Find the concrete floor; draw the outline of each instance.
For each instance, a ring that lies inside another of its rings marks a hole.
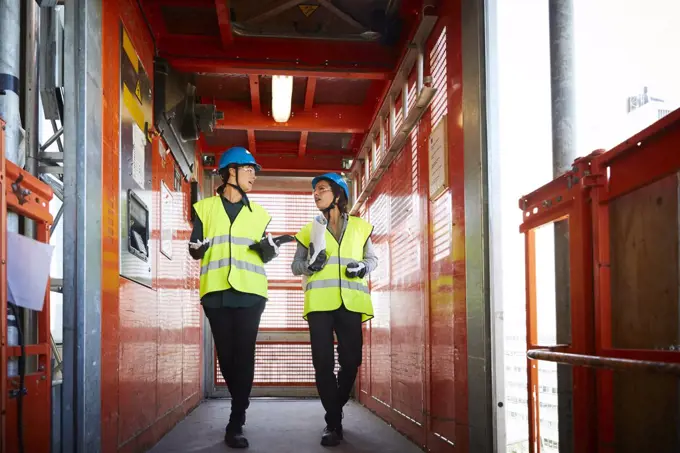
[[[255,453],[311,453],[332,451],[339,453],[419,453],[423,451],[362,406],[351,401],[344,409],[344,441],[338,447],[324,447],[320,445],[320,437],[325,424],[323,417],[324,412],[319,400],[295,400],[253,399],[248,412],[244,433],[250,442],[250,448],[244,451]],[[233,451],[223,443],[224,430],[230,411],[230,400],[209,400],[204,402],[147,453],[207,453]]]

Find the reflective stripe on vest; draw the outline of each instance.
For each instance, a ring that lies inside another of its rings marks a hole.
[[[259,254],[248,247],[261,239],[271,218],[264,208],[254,202],[250,202],[252,212],[244,205],[232,225],[219,195],[199,201],[193,206],[203,225],[204,237],[209,239],[209,246],[201,262],[200,279],[200,298],[209,293],[233,288],[239,291],[268,297],[267,289],[268,285],[264,264]]]
[[[369,223],[357,217],[350,216],[340,245],[330,232],[326,229],[326,251],[328,258],[326,265],[322,270],[307,278],[305,286],[305,300],[303,316],[306,320],[308,313],[318,311],[332,311],[344,304],[347,309],[351,311],[362,313],[362,322],[373,318],[373,309],[370,296],[370,292],[365,278],[348,278],[345,273],[347,265],[351,262],[358,262],[362,260],[364,247],[374,228]],[[309,248],[312,223],[308,223],[296,236],[302,245]]]

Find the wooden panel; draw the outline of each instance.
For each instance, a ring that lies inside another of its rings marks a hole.
[[[651,349],[667,348],[678,343],[679,296],[678,261],[678,178],[673,175],[613,201],[610,206],[611,287],[612,301],[612,345],[616,348]],[[678,424],[680,420],[678,413],[678,382],[676,378],[630,373],[616,375],[614,381],[614,405],[616,453],[650,451],[665,452],[678,451]]]

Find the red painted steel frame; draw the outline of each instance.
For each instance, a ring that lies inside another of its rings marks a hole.
[[[9,390],[19,390],[19,379],[15,377],[9,378],[6,375],[8,357],[17,357],[21,355],[20,347],[7,347],[7,325],[6,321],[7,305],[7,214],[8,210],[32,219],[36,222],[37,240],[49,244],[49,229],[53,219],[49,212],[49,202],[53,195],[52,190],[36,178],[5,159],[4,144],[4,122],[0,121],[0,302],[2,343],[0,364],[2,377],[0,386],[2,409],[0,451],[7,452],[18,452],[17,426],[19,422],[28,427],[49,427],[51,418],[51,388],[52,384],[50,334],[50,301],[49,282],[45,290],[45,298],[43,310],[38,313],[38,344],[25,346],[25,355],[38,355],[38,371],[25,376],[24,386],[27,392],[23,397],[23,420],[17,419],[17,400],[9,396]],[[51,444],[50,429],[25,430],[24,435],[24,451],[49,453]],[[28,191],[25,195],[21,192],[15,193],[14,183],[20,188]]]
[[[159,39],[160,56],[166,58],[172,67],[179,71],[220,74],[234,73],[243,74],[313,76],[360,79],[387,80],[391,78],[398,56],[396,50],[374,43],[321,41],[307,40],[234,37],[232,46],[222,48],[222,42],[210,37],[194,36],[174,36]],[[200,57],[195,56],[197,48],[201,49]],[[342,55],[352,56],[347,59],[339,57]]]
[[[240,102],[215,100],[216,109],[224,114],[222,119],[217,120],[215,129],[248,130],[293,131],[306,131],[336,133],[364,133],[370,126],[371,113],[362,106],[327,104],[318,105],[309,109],[293,105],[290,119],[284,123],[276,122],[272,116],[254,111],[251,102]]]
[[[576,160],[572,170],[521,199],[520,204],[524,217],[520,230],[525,236],[527,302],[526,307],[527,350],[541,348],[581,354],[592,354],[593,348],[592,309],[593,305],[592,274],[592,246],[589,195],[593,180],[590,174],[590,158]],[[565,219],[569,221],[569,242],[571,329],[571,345],[539,345],[537,331],[536,256],[535,229]],[[594,452],[596,435],[595,412],[592,405],[595,399],[594,371],[587,368],[579,367],[573,369],[574,452]],[[540,434],[538,364],[535,360],[527,359],[530,453],[540,453]]]
[[[542,348],[537,343],[535,252],[535,228],[565,218],[570,220],[570,241],[572,345],[542,346],[546,349],[595,356],[674,363],[680,363],[680,352],[669,351],[620,349],[612,348],[609,204],[620,197],[680,171],[680,154],[677,147],[680,142],[680,108],[606,153],[598,150],[585,158],[576,160],[572,170],[520,200],[520,205],[525,217],[520,229],[526,236],[527,320],[527,349]],[[613,371],[597,370],[596,393],[593,387],[592,375],[584,367],[574,367],[574,450],[582,452],[614,453],[614,414]],[[528,359],[530,438],[530,452],[540,452],[537,375],[536,362]]]
[[[594,241],[594,250],[596,262],[595,285],[595,299],[596,353],[601,356],[675,363],[680,363],[680,352],[672,351],[617,349],[612,347],[612,332],[611,321],[612,317],[611,294],[609,204],[620,197],[679,171],[680,167],[680,154],[678,150],[680,142],[680,108],[609,151],[594,158],[592,164],[592,171],[602,182],[592,190]],[[598,404],[600,412],[598,431],[599,435],[600,453],[614,453],[614,414],[613,371],[600,371],[598,375]]]

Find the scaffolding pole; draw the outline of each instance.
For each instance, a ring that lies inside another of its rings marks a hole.
[[[577,155],[576,149],[575,98],[573,8],[573,0],[552,0],[548,2],[549,14],[551,93],[553,175],[556,179],[570,169]],[[554,223],[555,251],[556,336],[556,344],[571,344],[571,320],[569,248],[569,227],[568,220],[562,220]],[[557,364],[559,439],[559,448],[561,453],[573,453],[573,378],[571,366]]]
[[[20,46],[21,2],[14,0],[0,0],[0,116],[5,122],[5,139],[6,159],[18,165],[23,165],[19,149],[21,138],[20,100]],[[17,214],[8,212],[7,223],[7,230],[13,232],[19,232],[19,218]]]
[[[24,143],[26,156],[25,165],[25,170],[34,176],[38,176],[39,130],[39,110],[38,59],[40,15],[40,9],[35,1],[22,2],[24,6],[23,21],[24,26],[22,31],[23,47],[22,95],[23,101],[23,121],[25,132]],[[36,344],[38,340],[38,319],[37,312],[24,308],[23,324],[25,344]],[[36,237],[36,222],[24,216],[23,221],[24,235],[33,239]],[[36,356],[26,358],[26,373],[32,373],[37,371],[38,362]]]

